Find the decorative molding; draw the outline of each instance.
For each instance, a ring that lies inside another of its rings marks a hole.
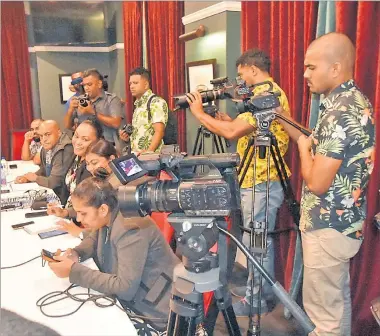
[[[185,25],[201,20],[214,15],[222,13],[226,11],[231,11],[240,12],[241,10],[241,2],[239,1],[223,1],[221,2],[216,4],[205,8],[191,14],[182,17],[182,23]]]
[[[109,52],[120,49],[124,49],[124,43],[116,43],[115,45],[109,46],[100,47],[92,46],[38,46],[30,47],[29,46],[28,51],[32,53],[33,52],[96,52],[100,53],[105,52]]]
[[[23,2],[24,4],[24,11],[26,15],[30,15],[31,14],[30,5],[29,1],[25,1]]]

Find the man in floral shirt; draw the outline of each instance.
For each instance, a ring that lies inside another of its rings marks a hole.
[[[135,106],[132,120],[133,132],[131,135],[131,151],[136,153],[160,151],[163,144],[163,139],[168,118],[168,107],[166,101],[162,98],[155,95],[150,88],[151,75],[149,71],[142,67],[134,69],[129,75],[130,77],[129,83],[132,96],[136,98],[134,105]],[[128,141],[128,136],[125,131],[119,131],[120,137],[123,141]]]
[[[356,255],[361,245],[362,235],[362,228],[366,215],[365,193],[373,167],[375,134],[374,127],[373,110],[370,103],[353,81],[353,71],[355,60],[355,48],[347,36],[339,33],[330,33],[319,38],[310,45],[305,56],[305,71],[304,76],[312,93],[326,95],[320,106],[320,115],[311,137],[308,138],[289,125],[283,124],[292,139],[297,141],[301,160],[301,170],[304,181],[304,188],[301,203],[301,223],[304,263],[305,269],[304,274],[303,297],[305,310],[316,326],[317,335],[351,335],[351,308],[349,266],[350,258]]]

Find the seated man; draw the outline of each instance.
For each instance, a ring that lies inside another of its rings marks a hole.
[[[41,148],[40,137],[38,133],[39,127],[43,121],[42,119],[36,119],[32,121],[29,132],[25,133],[23,147],[22,145],[21,159],[25,161],[33,160],[34,163],[38,165],[40,164],[40,152]]]
[[[109,182],[96,178],[88,178],[81,182],[74,191],[71,198],[72,204],[77,214],[77,221],[81,222],[83,226],[92,230],[91,234],[84,239],[75,249],[67,249],[63,255],[54,257],[61,262],[50,262],[49,265],[55,274],[61,278],[69,277],[70,282],[86,288],[90,288],[110,296],[116,296],[122,306],[140,315],[153,318],[151,324],[158,329],[165,330],[169,311],[169,305],[174,268],[179,262],[156,225],[148,218],[137,217],[125,219],[119,212],[119,204],[116,191]],[[100,270],[93,270],[79,263],[92,257]]]
[[[23,183],[34,182],[43,187],[49,188],[54,190],[57,196],[61,198],[61,193],[64,182],[64,177],[73,160],[73,146],[70,138],[66,133],[62,133],[57,122],[53,120],[47,120],[42,123],[39,128],[39,132],[42,146],[41,155],[41,165],[39,170],[35,173],[30,172],[22,176],[16,178],[15,183]],[[63,203],[67,200],[61,200]]]

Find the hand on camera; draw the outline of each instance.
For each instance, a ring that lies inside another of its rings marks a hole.
[[[119,135],[120,139],[126,142],[129,140],[129,135],[123,130],[119,130]]]
[[[72,236],[79,237],[80,233],[84,230],[76,225],[75,224],[73,221],[68,222],[63,220],[61,220],[56,223],[59,230],[65,231],[72,235]]]
[[[188,99],[186,99],[189,105],[189,107],[191,111],[194,115],[198,115],[204,113],[205,113],[203,107],[202,103],[202,99],[201,94],[197,91],[195,92],[188,93],[186,94],[187,98]]]
[[[78,101],[77,97],[73,97],[70,101],[70,105],[69,107],[70,109],[74,109],[78,108],[79,104],[79,99]]]
[[[84,107],[80,105],[78,105],[78,112],[82,114],[84,114],[95,115],[95,111],[91,103],[87,103],[89,104],[85,107]]]
[[[34,136],[34,132],[33,131],[29,131],[25,133],[24,137],[25,141],[31,142],[32,141]]]

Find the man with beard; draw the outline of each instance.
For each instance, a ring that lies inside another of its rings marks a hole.
[[[39,131],[39,127],[43,121],[42,119],[36,119],[32,121],[29,131],[25,133],[23,147],[22,145],[21,159],[25,161],[33,160],[34,163],[39,165],[41,161],[40,158],[40,152],[41,148],[40,137],[38,131]]]

